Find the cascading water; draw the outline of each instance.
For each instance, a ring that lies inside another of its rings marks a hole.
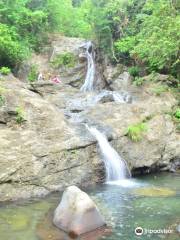
[[[88,63],[87,70],[87,72],[84,84],[83,85],[81,88],[81,91],[85,92],[90,91],[94,90],[93,89],[95,74],[95,66],[94,57],[93,46],[92,42],[88,41],[90,42],[87,42],[84,46],[86,50],[86,55]]]
[[[110,144],[105,136],[99,131],[95,128],[86,126],[87,128],[90,132],[97,140],[99,144],[101,152],[102,152],[104,164],[105,164],[106,172],[106,181],[109,182],[114,181],[123,180],[127,178],[131,177],[131,174],[126,163],[124,159],[122,159],[118,153],[116,151]]]

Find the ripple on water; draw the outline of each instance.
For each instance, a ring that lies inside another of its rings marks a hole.
[[[154,240],[162,239],[171,240],[177,240],[179,237],[175,230],[180,222],[180,218],[179,197],[178,192],[180,191],[179,180],[179,176],[170,174],[162,174],[158,175],[150,175],[137,180],[133,179],[126,181],[123,183],[97,185],[96,187],[86,189],[87,193],[91,196],[98,206],[102,214],[105,218],[108,224],[112,229],[112,234],[107,233],[97,232],[85,238],[78,238],[81,240],[126,240],[137,239],[134,233],[135,227],[140,226],[147,229],[170,228],[174,229],[174,234],[165,236],[150,235],[141,237],[141,240],[153,239]],[[47,213],[52,214],[54,209],[56,208],[60,200],[61,194],[52,194],[46,198],[37,201],[7,204],[0,205],[0,239],[5,240],[39,240],[40,234],[40,230],[46,234],[45,240],[65,240],[64,235],[57,238],[52,239],[52,231],[54,228],[51,221],[47,224]],[[166,196],[146,196],[143,194],[135,194],[134,191],[154,187],[163,189],[167,188],[177,193],[176,195]],[[106,236],[101,237],[104,234]]]

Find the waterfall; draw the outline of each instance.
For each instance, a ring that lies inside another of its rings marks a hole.
[[[101,90],[98,94],[93,97],[93,101],[96,103],[101,102],[99,101],[106,102],[111,102],[113,101],[117,103],[128,103],[132,102],[132,98],[130,94],[124,91],[119,92],[115,91],[103,90]]]
[[[90,91],[94,90],[93,89],[95,74],[95,66],[93,52],[93,47],[92,42],[88,41],[90,42],[87,42],[84,46],[86,50],[86,55],[88,63],[87,69],[87,73],[86,76],[85,81],[82,87],[81,86],[81,91],[85,92]]]
[[[105,135],[104,135],[94,127],[90,127],[86,126],[90,132],[97,140],[101,150],[106,171],[106,181],[108,182],[122,180],[128,178],[126,177],[131,177],[131,174],[129,169],[124,159],[121,158],[121,157],[116,151],[110,144],[107,139]]]

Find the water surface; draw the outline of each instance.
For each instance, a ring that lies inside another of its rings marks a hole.
[[[180,239],[175,230],[178,224],[180,224],[180,176],[173,174],[162,173],[164,174],[146,176],[130,181],[119,182],[100,185],[86,189],[86,191],[95,201],[105,218],[107,223],[112,229],[112,234],[107,236],[103,236],[91,239],[104,240],[116,240],[151,239],[155,240],[162,239],[176,240]],[[37,235],[37,225],[41,224],[41,228],[44,228],[47,232],[46,224],[42,224],[45,218],[45,214],[52,212],[60,200],[61,194],[53,194],[43,199],[37,199],[29,201],[24,201],[13,203],[0,205],[0,239],[5,240],[37,240],[41,239]],[[173,230],[175,234],[148,234],[137,237],[134,232],[134,229],[139,226],[148,229],[165,229],[169,228]],[[167,191],[167,195],[163,196],[156,194],[152,196],[144,196],[141,190],[147,188],[151,189],[155,187],[165,189],[165,194]],[[47,235],[44,239],[48,240],[50,239],[54,240],[51,235]],[[64,237],[58,240],[64,240]],[[174,194],[168,194],[172,192]]]

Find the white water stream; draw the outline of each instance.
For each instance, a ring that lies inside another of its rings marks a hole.
[[[105,165],[106,171],[106,180],[108,183],[114,181],[124,180],[132,176],[125,161],[116,151],[110,144],[107,139],[105,135],[100,132],[100,131],[93,127],[89,127],[87,126],[88,129],[93,136],[97,139],[100,149],[102,153],[103,159]]]
[[[93,53],[93,46],[91,42],[89,42],[91,41],[87,42],[84,46],[86,50],[86,55],[88,63],[87,72],[86,76],[85,81],[81,88],[81,91],[85,92],[89,91],[93,91],[94,80],[95,76],[95,65]]]

